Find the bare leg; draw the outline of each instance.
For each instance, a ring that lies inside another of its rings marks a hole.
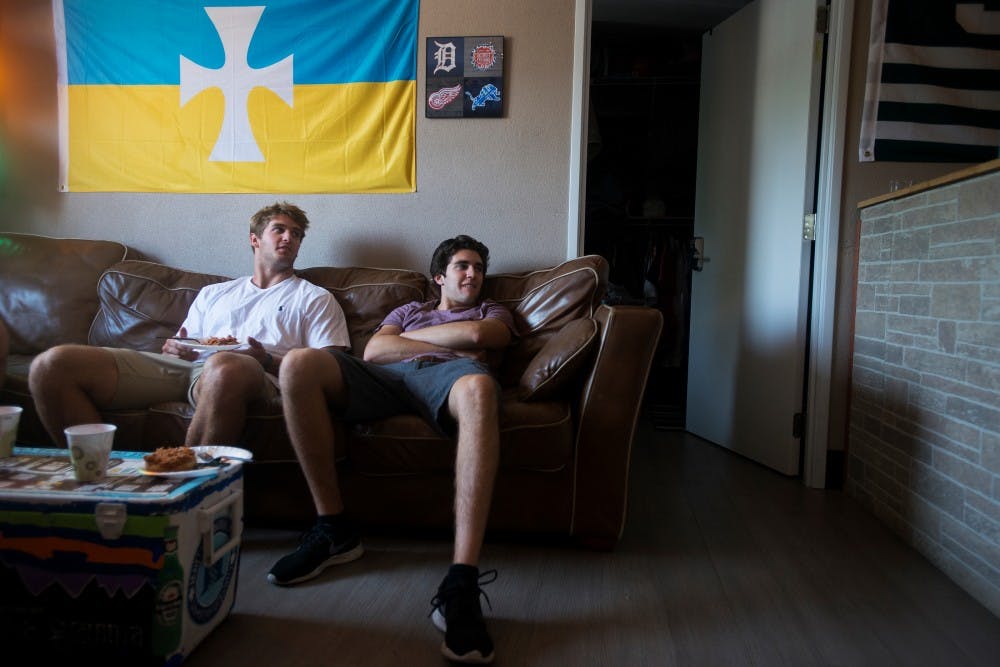
[[[196,409],[186,436],[186,445],[218,444],[237,443],[242,433],[249,404],[262,396],[262,383],[267,381],[259,363],[248,355],[220,352],[209,357],[195,387]]]
[[[67,446],[63,429],[74,424],[102,422],[100,408],[110,404],[114,397],[118,382],[118,370],[113,355],[103,348],[81,345],[61,345],[43,352],[33,360],[29,373],[29,387],[42,422],[53,441],[63,446]]]
[[[459,425],[456,461],[455,522],[454,563],[477,566],[487,523],[495,479],[499,463],[499,430],[498,397],[494,380],[487,375],[468,375],[461,378],[455,383],[449,395],[449,410]]]
[[[282,360],[280,382],[286,424],[290,439],[309,487],[318,515],[340,514],[344,509],[337,476],[334,446],[334,433],[328,405],[332,403],[342,406],[347,398],[339,363],[329,352],[315,349],[297,349],[288,353]]]

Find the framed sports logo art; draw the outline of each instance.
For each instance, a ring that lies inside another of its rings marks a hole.
[[[496,118],[502,116],[504,91],[503,76],[503,36],[466,36],[462,37],[427,37],[426,42],[426,72],[425,115],[429,118]]]

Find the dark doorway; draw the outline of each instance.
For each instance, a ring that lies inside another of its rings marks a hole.
[[[587,196],[584,252],[603,255],[610,263],[610,283],[606,303],[646,305],[660,309],[665,324],[648,384],[644,407],[658,429],[684,428],[686,400],[691,265],[690,254],[695,199],[701,36],[700,32],[627,24],[594,22],[591,30],[590,113],[587,167]]]

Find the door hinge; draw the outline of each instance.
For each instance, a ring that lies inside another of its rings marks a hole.
[[[816,213],[809,213],[804,215],[802,233],[803,240],[811,241],[815,240]]]
[[[829,9],[829,5],[821,5],[816,7],[816,33],[821,34],[827,34],[829,30],[829,18],[830,14]]]
[[[804,424],[804,413],[799,413],[793,414],[792,435],[793,438],[801,438]]]

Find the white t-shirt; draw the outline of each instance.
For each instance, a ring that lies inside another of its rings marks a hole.
[[[248,276],[203,287],[190,308],[183,324],[188,336],[198,338],[234,336],[244,343],[250,336],[260,342],[268,352],[283,355],[292,349],[306,347],[321,348],[331,346],[351,347],[345,316],[339,304],[329,291],[306,280],[294,276],[266,289],[258,288]]]

